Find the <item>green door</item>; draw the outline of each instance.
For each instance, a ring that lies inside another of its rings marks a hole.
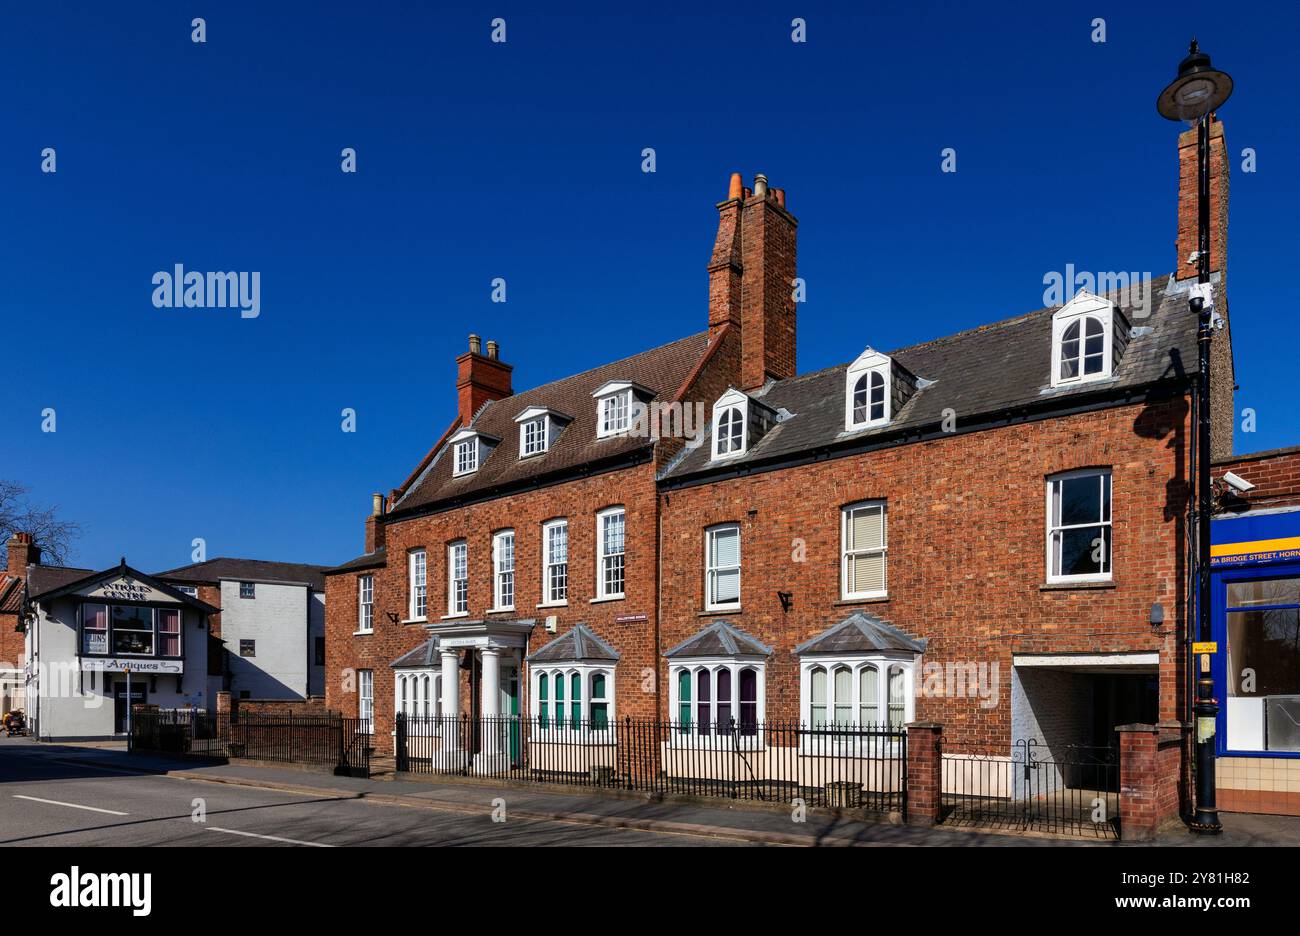
[[[521,766],[521,730],[519,680],[519,667],[511,667],[507,681],[507,690],[508,698],[507,711],[510,716],[509,729],[509,749],[510,763],[515,766]]]

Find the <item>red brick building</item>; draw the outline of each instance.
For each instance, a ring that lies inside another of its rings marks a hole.
[[[1175,274],[1100,294],[1082,291],[1066,303],[886,354],[872,350],[869,326],[843,339],[854,360],[812,374],[795,374],[795,219],[761,175],[748,190],[736,175],[724,203],[710,264],[708,332],[517,395],[492,342],[458,358],[459,415],[411,476],[387,498],[376,495],[364,555],[331,571],[327,586],[327,704],[372,719],[380,748],[395,712],[547,715],[569,705],[585,719],[653,715],[698,725],[786,720],[808,723],[941,721],[952,740],[1006,753],[1016,739],[1035,736],[1047,745],[1110,745],[1115,724],[1184,718],[1188,466],[1197,325],[1186,304],[1195,269],[1176,258]],[[1212,241],[1216,305],[1226,321],[1226,161],[1221,128],[1216,123],[1213,148],[1219,227]],[[704,415],[704,432],[655,439],[633,429],[637,413],[665,402]],[[1214,399],[1215,452],[1231,452],[1231,392]],[[1231,337],[1222,330],[1213,361],[1219,387],[1232,387]],[[1181,205],[1170,238],[1182,243],[1195,216]],[[1183,136],[1179,174],[1192,172]],[[560,564],[567,588],[551,594]],[[622,576],[610,592],[611,562]]]
[[[761,175],[751,191],[736,174],[720,213],[719,230],[711,261],[708,330],[527,392],[514,393],[510,367],[501,360],[497,344],[471,335],[469,351],[457,358],[457,417],[408,479],[386,497],[377,494],[366,527],[366,553],[328,574],[326,705],[373,720],[377,748],[387,749],[395,710],[448,717],[466,713],[480,717],[529,711],[541,694],[588,717],[653,716],[658,709],[656,679],[660,586],[657,544],[662,517],[655,479],[707,422],[711,401],[746,374],[753,385],[794,373],[795,218],[786,210],[784,191],[769,188]],[[525,667],[528,656],[545,648],[547,666]],[[588,641],[570,634],[577,623],[585,624]]]

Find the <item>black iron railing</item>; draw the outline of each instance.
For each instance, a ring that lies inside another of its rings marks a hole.
[[[395,765],[400,772],[484,777],[786,803],[822,807],[848,807],[883,813],[906,810],[906,733],[902,728],[879,725],[810,725],[794,722],[762,722],[698,724],[630,718],[614,720],[546,719],[511,716],[491,718],[412,716],[399,713],[395,721]]]
[[[1016,741],[1009,751],[978,744],[960,744],[945,741],[942,768],[941,821],[949,824],[1010,831],[1033,831],[1113,839],[1119,837],[1119,764],[1113,749],[1069,745],[1054,751],[1033,739]]]
[[[304,715],[292,714],[248,713],[233,718],[228,714],[195,709],[135,711],[132,716],[131,747],[134,752],[168,753],[200,758],[239,759],[329,767],[339,772],[368,777],[373,741],[369,721],[328,713]]]

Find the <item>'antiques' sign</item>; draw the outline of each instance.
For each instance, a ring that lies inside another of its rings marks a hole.
[[[148,660],[124,658],[81,658],[81,671],[110,671],[121,672],[127,670],[134,672],[153,674],[183,674],[183,661],[175,660]]]

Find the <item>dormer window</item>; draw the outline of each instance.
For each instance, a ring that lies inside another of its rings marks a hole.
[[[637,416],[637,398],[639,393],[643,400],[654,396],[654,392],[628,381],[610,381],[594,392],[593,396],[597,401],[597,438],[603,438],[625,434],[631,429]]]
[[[528,407],[514,418],[520,427],[519,444],[519,458],[526,458],[542,454],[548,451],[561,430],[571,421],[571,417],[547,407],[534,405]]]
[[[743,392],[734,389],[730,389],[715,402],[713,409],[713,438],[712,459],[720,459],[738,456],[746,453],[750,436],[748,423],[752,399]]]
[[[491,451],[491,448],[501,441],[497,437],[467,429],[455,434],[450,440],[453,478],[475,473]]]
[[[456,443],[455,448],[454,474],[458,476],[475,472],[478,467],[478,448],[477,439],[473,438]]]
[[[732,387],[714,403],[712,413],[712,460],[723,460],[746,455],[750,450],[779,420],[778,413],[758,399]]]
[[[850,431],[887,424],[892,417],[892,381],[894,365],[892,359],[868,347],[848,368],[846,376],[846,403],[845,430]]]
[[[1053,315],[1051,385],[1055,387],[1088,382],[1111,377],[1118,350],[1127,335],[1127,323],[1109,301],[1085,290],[1081,291]],[[1121,333],[1117,342],[1116,330],[1117,324]]]

